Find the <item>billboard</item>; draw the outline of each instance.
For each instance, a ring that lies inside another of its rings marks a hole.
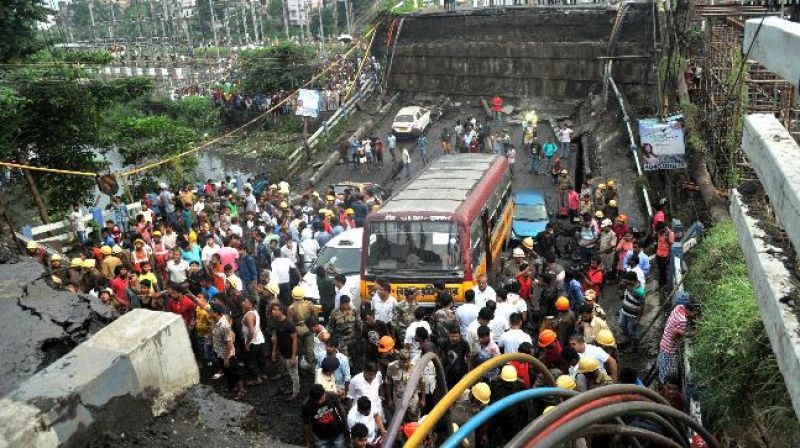
[[[301,116],[318,118],[321,102],[321,98],[320,91],[307,89],[299,89],[296,109],[295,114]]]
[[[664,120],[653,118],[639,120],[640,150],[644,170],[649,171],[667,169],[682,169],[687,167],[686,160],[684,137],[683,116],[675,115]]]

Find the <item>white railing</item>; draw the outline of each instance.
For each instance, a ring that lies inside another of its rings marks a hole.
[[[304,159],[303,155],[306,151],[313,152],[314,147],[321,136],[328,134],[332,128],[338,124],[340,120],[347,117],[355,108],[357,103],[366,97],[373,89],[372,80],[367,80],[355,94],[349,99],[326,120],[322,124],[305,142],[305,146],[300,146],[289,155],[289,172],[295,172],[298,168]]]

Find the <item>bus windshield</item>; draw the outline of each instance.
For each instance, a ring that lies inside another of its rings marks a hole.
[[[369,223],[370,233],[366,267],[367,273],[379,274],[384,273],[400,273],[407,271],[440,272],[445,271],[449,272],[462,270],[458,228],[454,222],[437,222],[381,221]]]

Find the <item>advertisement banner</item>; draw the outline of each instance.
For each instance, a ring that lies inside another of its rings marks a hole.
[[[321,99],[320,90],[300,89],[299,91],[296,110],[296,115],[308,117],[318,117],[321,104]]]
[[[641,144],[640,153],[644,170],[649,171],[667,169],[682,169],[687,167],[686,160],[684,137],[683,118],[680,114],[663,120],[653,118],[649,119],[643,119],[639,121],[639,132]]]

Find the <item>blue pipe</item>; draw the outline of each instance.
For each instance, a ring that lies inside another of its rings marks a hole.
[[[541,388],[529,389],[515,393],[500,400],[483,409],[464,424],[457,432],[452,435],[442,444],[440,448],[457,448],[461,441],[466,438],[480,426],[497,414],[509,407],[527,400],[552,396],[572,397],[578,394],[578,392],[566,389],[555,387],[543,387]]]

